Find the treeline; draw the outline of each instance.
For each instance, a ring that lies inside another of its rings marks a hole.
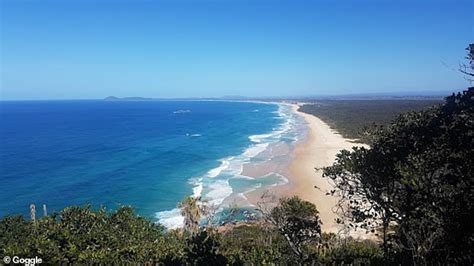
[[[406,112],[413,111],[419,111],[427,107],[441,104],[442,100],[430,100],[426,99],[416,100],[408,100],[404,99],[392,100],[321,100],[314,103],[302,105],[299,109],[300,111],[317,116],[334,128],[346,138],[358,139],[365,142],[365,134],[366,129],[374,125],[384,125],[389,123],[399,115]]]

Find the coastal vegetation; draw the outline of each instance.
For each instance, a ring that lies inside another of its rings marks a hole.
[[[333,182],[336,188],[330,192],[341,197],[339,205],[343,217],[341,221],[354,228],[358,227],[370,231],[380,231],[384,254],[396,253],[403,254],[404,261],[419,264],[433,263],[442,261],[448,263],[472,262],[474,242],[474,200],[474,87],[460,93],[447,97],[445,103],[419,112],[410,112],[402,115],[387,125],[373,128],[369,133],[370,148],[355,147],[350,151],[344,150],[339,153],[333,166],[324,168],[324,176]]]
[[[189,264],[206,265],[283,264],[291,264],[311,262],[334,263],[347,263],[375,261],[382,259],[382,253],[376,243],[351,239],[342,239],[333,234],[321,233],[316,207],[312,204],[294,197],[281,202],[270,214],[278,226],[268,222],[246,223],[226,227],[204,226],[190,232],[189,228],[166,231],[162,226],[135,214],[131,207],[123,207],[110,212],[102,208],[96,211],[90,206],[65,208],[61,212],[42,217],[34,221],[25,219],[21,216],[8,216],[0,219],[0,257],[11,256],[27,257],[36,256],[49,263],[113,263],[119,261],[123,263],[155,263],[177,265]],[[183,214],[197,217],[195,212],[187,212]]]
[[[411,111],[418,111],[427,107],[440,104],[443,100],[433,99],[421,99],[415,100],[403,99],[389,100],[375,99],[365,100],[319,100],[315,102],[302,105],[299,109],[299,111],[314,115],[320,118],[345,137],[351,139],[358,139],[365,142],[365,130],[374,125],[384,125],[389,123],[400,114]]]

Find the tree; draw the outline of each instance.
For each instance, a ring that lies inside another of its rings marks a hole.
[[[22,257],[26,257],[31,254],[29,253],[30,249],[28,240],[33,233],[33,229],[32,222],[26,220],[21,216],[6,216],[0,220],[0,257],[8,256],[13,254]]]
[[[200,203],[200,197],[195,197],[187,196],[183,201],[178,204],[178,206],[181,210],[181,214],[184,218],[184,229],[189,232],[194,233],[198,232],[199,228],[200,221],[204,212],[204,208]]]
[[[473,225],[474,150],[474,87],[446,98],[445,103],[420,112],[412,112],[400,116],[387,126],[379,126],[370,131],[371,139],[370,148],[354,148],[350,151],[341,151],[337,156],[336,162],[330,167],[324,168],[324,176],[334,181],[335,189],[331,192],[341,197],[341,205],[344,209],[344,220],[353,226],[373,230],[382,229],[384,251],[387,256],[392,244],[411,255],[413,263],[426,263],[428,258],[438,260],[442,258],[451,262],[458,260],[472,261],[472,247],[474,243]]]
[[[227,259],[223,255],[219,253],[219,248],[220,244],[217,238],[218,235],[210,229],[205,230],[201,230],[187,238],[185,252],[186,250],[186,260],[190,263],[194,265],[226,265]]]
[[[474,43],[471,43],[466,49],[466,50],[468,53],[466,57],[466,58],[469,62],[468,65],[464,64],[461,64],[459,71],[467,76],[467,79],[471,82],[473,82],[474,72]]]
[[[269,212],[262,211],[266,219],[274,225],[277,229],[285,238],[293,251],[300,261],[303,262],[307,257],[303,249],[303,245],[311,240],[315,240],[321,235],[321,222],[319,218],[317,209],[315,205],[309,202],[301,200],[299,197],[295,196],[290,198],[280,199],[279,205],[275,207]]]

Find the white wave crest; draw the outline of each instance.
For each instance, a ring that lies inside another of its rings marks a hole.
[[[220,205],[225,199],[226,198],[232,194],[232,188],[227,180],[219,180],[215,182],[209,185],[209,187],[210,191],[204,196],[208,199],[208,202],[212,205]]]
[[[270,143],[262,143],[260,144],[252,145],[252,146],[246,149],[243,153],[244,156],[251,158],[256,156],[265,150],[269,144]]]
[[[175,229],[183,227],[184,223],[184,218],[181,214],[181,213],[180,209],[176,208],[174,209],[169,211],[165,211],[157,212],[154,216],[159,220],[157,221],[168,229]]]
[[[273,136],[273,134],[271,133],[267,134],[253,135],[252,135],[248,137],[252,142],[259,143],[263,141],[265,139]]]
[[[195,186],[194,188],[193,186],[193,197],[200,197],[202,193],[203,187],[202,178],[198,178],[197,181],[195,178],[195,182],[193,182]]]
[[[230,164],[230,160],[234,159],[232,158],[234,157],[229,157],[229,158],[221,160],[221,164],[219,166],[208,171],[207,176],[211,177],[215,177],[219,175],[222,171],[228,168]]]
[[[249,146],[239,155],[224,158],[219,160],[220,162],[219,166],[209,170],[207,173],[199,177],[191,179],[190,182],[193,186],[193,197],[202,197],[209,205],[220,206],[227,198],[233,194],[233,190],[228,181],[233,178],[254,179],[254,178],[243,176],[242,173],[244,164],[251,162],[250,160],[266,150],[270,144],[283,140],[287,140],[296,137],[299,120],[299,116],[293,113],[290,107],[279,103],[278,110],[274,112],[282,122],[270,132],[263,134],[253,135],[248,137],[252,144]],[[175,228],[182,227],[183,223],[183,219],[178,208],[173,210],[160,212],[155,215],[161,224],[170,229]],[[271,186],[288,183],[288,179],[284,175],[277,174],[277,178]],[[187,136],[194,137],[200,136],[200,134],[187,134]],[[251,191],[262,185],[260,184],[255,187],[250,188]],[[245,197],[242,194],[238,196]]]

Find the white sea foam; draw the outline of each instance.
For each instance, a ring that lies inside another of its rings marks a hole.
[[[232,194],[232,188],[229,184],[228,180],[219,180],[215,182],[210,184],[209,187],[210,191],[206,194],[206,198],[208,198],[208,202],[212,205],[220,205],[225,199],[226,198]]]
[[[188,137],[199,137],[203,135],[199,134],[194,134],[186,133],[185,135]]]
[[[282,180],[283,181],[279,183],[279,185],[288,184],[289,182],[288,178],[282,175],[280,175],[280,176]]]
[[[168,229],[173,229],[180,228],[183,226],[184,222],[184,218],[181,214],[181,213],[180,209],[175,208],[175,209],[168,211],[163,211],[156,213],[155,217],[157,218],[159,223],[166,227]]]
[[[262,152],[268,147],[269,143],[261,143],[259,144],[253,145],[248,148],[244,151],[243,155],[247,157],[252,158],[256,156]]]
[[[202,193],[203,187],[202,178],[199,178],[194,182],[195,186],[193,189],[193,197],[200,197]]]
[[[272,173],[266,176],[274,175],[278,177],[280,179],[278,183],[271,184],[273,185],[271,186],[276,186],[286,184],[289,182],[288,178],[281,174],[277,173]]]
[[[253,177],[242,175],[237,175],[232,178],[240,179],[253,180],[255,180],[255,178]]]
[[[278,110],[273,113],[278,114],[278,118],[280,118],[285,121],[278,128],[274,128],[271,133],[248,136],[250,140],[255,143],[270,142],[275,141],[281,138],[285,134],[289,133],[294,126],[295,122],[294,114],[289,113],[288,107],[280,104]]]
[[[252,142],[259,143],[263,141],[265,139],[273,136],[273,135],[271,132],[270,134],[266,134],[254,135],[249,136],[249,138]]]
[[[228,168],[227,167],[226,172],[234,176],[239,174],[242,173],[244,163],[249,159],[241,155],[236,157],[231,160],[229,160],[230,164]]]
[[[290,107],[285,105],[280,104],[278,110],[274,112],[283,122],[271,132],[263,134],[249,136],[249,140],[253,143],[246,148],[242,154],[236,156],[223,158],[218,166],[210,170],[205,175],[189,180],[193,187],[193,196],[198,197],[202,197],[209,204],[220,207],[226,198],[232,195],[233,190],[229,183],[229,179],[234,178],[240,178],[254,180],[254,178],[241,175],[243,170],[243,165],[250,162],[255,157],[266,150],[270,144],[281,140],[283,138],[296,140],[296,131],[298,120],[297,116],[292,112]],[[183,223],[183,219],[178,208],[170,211],[159,212],[155,215],[163,225],[168,228],[175,228],[182,227]],[[285,176],[275,173],[271,173],[277,175],[279,180],[271,185],[279,185],[289,183]],[[261,184],[251,187],[249,191],[257,189]],[[187,136],[196,137],[201,136],[198,134],[187,134]],[[244,194],[240,193],[238,196],[245,198]]]
[[[230,164],[230,161],[228,161],[233,159],[233,157],[229,157],[229,158],[221,160],[221,164],[217,167],[212,169],[209,171],[208,170],[207,176],[211,177],[215,177],[219,175],[222,171],[228,168]]]

